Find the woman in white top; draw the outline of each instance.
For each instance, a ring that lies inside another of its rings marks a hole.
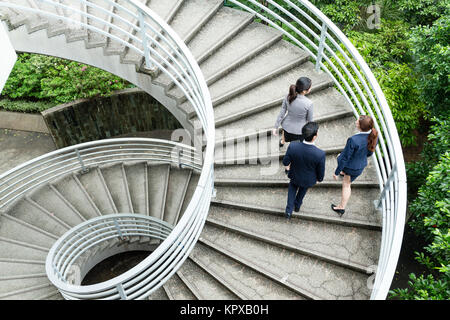
[[[283,101],[281,110],[278,116],[272,133],[276,136],[278,135],[278,129],[281,124],[282,130],[282,137],[280,141],[280,148],[287,142],[298,140],[302,141],[303,139],[301,134],[303,126],[308,122],[313,121],[313,102],[305,96],[310,93],[312,84],[311,79],[304,77],[300,77],[295,84],[290,86],[288,96]]]

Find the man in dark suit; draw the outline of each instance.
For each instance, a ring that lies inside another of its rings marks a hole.
[[[288,197],[285,215],[290,220],[293,211],[298,212],[302,204],[303,199],[308,189],[313,186],[318,182],[322,182],[324,177],[325,169],[325,152],[314,145],[316,139],[318,134],[318,124],[315,122],[308,122],[302,129],[303,142],[297,141],[291,142],[283,159],[283,165],[290,166],[288,174],[290,181],[288,191]]]

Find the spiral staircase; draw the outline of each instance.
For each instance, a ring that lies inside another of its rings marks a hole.
[[[182,77],[171,76],[146,60],[146,54],[138,54],[129,48],[138,45],[131,36],[124,38],[111,26],[127,27],[120,18],[112,2],[131,9],[130,1],[146,6],[172,29],[186,45],[197,62],[211,95],[216,133],[215,144],[214,175],[214,192],[199,237],[183,262],[144,298],[153,299],[374,299],[371,285],[379,265],[395,264],[399,248],[389,251],[391,244],[401,245],[403,201],[387,195],[404,193],[392,191],[403,184],[401,161],[396,161],[391,173],[384,171],[382,161],[389,162],[387,149],[378,151],[378,158],[372,157],[363,175],[353,184],[352,197],[345,215],[340,217],[330,210],[330,203],[340,201],[341,183],[332,179],[337,154],[342,150],[348,137],[355,133],[354,120],[358,112],[330,74],[319,70],[311,60],[311,52],[288,41],[280,30],[254,20],[261,14],[225,6],[223,0],[164,0],[114,1],[76,1],[86,15],[82,22],[98,29],[81,28],[53,16],[0,5],[3,23],[16,50],[59,56],[102,68],[134,83],[164,104],[188,130],[192,131],[204,117],[179,84]],[[0,219],[0,299],[67,299],[48,278],[45,266],[48,252],[58,239],[77,226],[103,216],[126,213],[155,218],[171,228],[178,226],[192,199],[200,178],[200,167],[181,166],[169,161],[123,159],[119,157],[112,162],[86,164],[28,190],[2,207]],[[301,210],[288,222],[284,217],[288,181],[281,163],[285,148],[278,149],[278,138],[271,139],[271,130],[288,87],[300,76],[309,76],[313,83],[310,99],[314,102],[314,118],[320,125],[317,146],[327,153],[325,180],[309,190]],[[138,235],[111,240],[91,248],[80,257],[77,273],[73,264],[66,281],[77,287],[87,271],[103,258],[132,249],[155,251],[164,240]],[[16,0],[14,4],[55,13],[63,10],[49,5],[49,0]],[[160,47],[152,44],[150,54],[161,53],[162,58],[177,51],[164,50],[165,44]],[[373,202],[380,199],[396,208],[377,210]],[[390,222],[385,213],[398,213],[398,221]],[[388,275],[383,281],[388,288],[392,277]],[[100,17],[110,24],[100,24],[94,17]],[[386,251],[391,259],[380,258]],[[394,147],[398,147],[394,130]],[[386,140],[391,139],[387,128]],[[58,1],[64,5],[72,1]],[[388,232],[387,241],[382,232]]]

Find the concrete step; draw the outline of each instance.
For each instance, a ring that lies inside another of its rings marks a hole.
[[[164,220],[170,224],[175,225],[180,215],[180,211],[186,194],[186,192],[192,172],[191,170],[182,169],[172,166],[170,170],[170,174],[168,182],[166,201],[164,212]]]
[[[286,147],[279,151],[281,155],[279,159],[276,158],[270,161],[264,161],[264,164],[259,164],[249,160],[244,163],[240,162],[236,164],[230,161],[230,164],[224,163],[218,160],[215,167],[215,179],[247,179],[274,180],[289,181],[289,179],[285,173],[285,167],[282,162],[285,152],[282,152],[286,149]],[[354,182],[355,183],[374,184],[378,182],[378,179],[372,156],[368,160],[368,164],[362,173]],[[328,153],[326,156],[324,182],[335,182],[333,175],[337,166],[337,153]]]
[[[210,0],[206,1],[202,0],[185,0],[176,14],[170,24],[172,28],[185,42],[189,42],[189,37],[192,37],[194,33],[201,29],[201,28],[220,8],[223,2],[220,0]]]
[[[188,206],[190,202],[191,201],[198,183],[200,175],[196,172],[192,172],[188,185],[185,192],[185,196],[181,207],[179,216],[177,222],[180,220]]]
[[[58,238],[58,236],[45,231],[37,227],[22,221],[18,219],[7,214],[3,214],[1,217],[2,222],[0,225],[0,237],[8,238],[14,240],[21,241],[25,241],[39,246],[46,247],[51,247]]]
[[[29,11],[23,11],[19,9],[7,9],[4,11],[8,12],[9,19],[9,23],[13,29],[18,28],[22,26],[26,27],[28,32],[30,33],[47,28],[50,25],[49,18],[42,15],[38,15]],[[25,0],[18,0],[13,3],[24,6],[29,8],[30,4]],[[35,5],[39,8],[40,6]]]
[[[240,12],[222,6],[217,12],[202,28],[202,29],[195,33],[193,38],[187,44],[188,47],[201,68],[201,63],[233,39],[233,37],[240,33],[252,21],[253,16],[244,12]],[[175,83],[170,80],[167,83],[167,76],[165,81],[159,81],[167,86],[166,90],[173,89]],[[154,80],[158,82],[158,78],[162,78],[165,76],[161,75],[162,76],[157,78]]]
[[[147,170],[148,174],[149,210],[149,215],[159,219],[164,220],[164,213],[167,193],[168,181],[170,173],[170,165],[166,164],[149,164]]]
[[[13,207],[8,210],[9,215],[27,223],[34,226],[38,227],[43,230],[52,234],[60,236],[70,229],[70,226],[45,210],[41,210],[39,206],[30,201],[26,199],[24,199],[17,202]]]
[[[24,275],[28,275],[45,274],[45,260],[40,261],[12,259],[0,259],[0,279],[7,279],[20,278]]]
[[[283,74],[289,70],[305,62],[309,59],[307,53],[297,48],[286,42],[278,41],[270,47],[236,69],[230,72],[213,83],[209,85],[209,89],[212,99],[213,106],[220,104],[254,88],[278,75]],[[178,99],[181,103],[185,101],[181,93],[174,92],[167,93]]]
[[[291,291],[285,287],[273,281],[256,271],[242,264],[238,263],[228,256],[224,255],[203,243],[201,240],[196,245],[191,253],[190,257],[195,263],[213,276],[237,296],[241,299],[246,300],[260,300],[264,299],[273,300],[284,300],[303,299],[303,297]]]
[[[242,128],[252,128],[256,129],[269,128],[273,128],[276,120],[281,110],[282,103],[287,94],[285,87],[281,87],[284,82],[279,81],[280,91],[274,99],[259,103],[255,103],[249,106],[245,107],[239,104],[229,105],[215,108],[216,127],[220,130],[236,130]],[[313,103],[313,119],[317,122],[322,122],[334,117],[343,117],[353,114],[347,102],[334,87],[327,87],[328,82],[314,82],[311,92],[308,97]],[[272,88],[277,86],[276,79],[273,79]],[[244,107],[239,110],[238,107]],[[297,80],[291,79],[293,82]]]
[[[280,136],[272,137],[271,130],[265,130],[254,131],[251,127],[244,130],[221,131],[217,132],[216,145],[216,152],[215,163],[220,163],[224,162],[228,164],[237,163],[247,163],[251,160],[255,163],[262,160],[262,164],[268,164],[271,158],[277,159],[281,156],[280,149],[278,145]],[[352,135],[357,133],[354,123],[354,118],[350,116],[343,118],[335,118],[319,124],[318,139],[314,142],[317,147],[329,153],[334,152],[340,152],[345,146],[347,139]],[[283,149],[287,148],[286,144]]]
[[[202,1],[197,0],[185,0],[183,2],[170,22],[171,27],[187,45],[190,41],[203,27],[217,12],[222,6],[221,1],[217,0]],[[153,79],[154,83],[164,86],[170,84],[171,80],[167,75],[158,71],[158,75]],[[161,56],[166,58],[168,56],[159,48],[155,48],[161,55]],[[171,51],[166,44],[162,46],[167,50]],[[199,5],[200,1],[203,3]]]
[[[253,236],[260,241],[278,244],[286,248],[310,255],[328,262],[361,272],[367,272],[370,266],[374,265],[378,262],[379,244],[381,237],[381,231],[371,230],[310,220],[296,219],[287,220],[284,217],[243,210],[218,207],[213,206],[209,211],[208,222],[217,226],[229,228],[249,236]]]
[[[184,0],[151,1],[144,1],[148,7],[161,18],[169,24],[174,15],[178,10]],[[139,68],[142,62],[142,55],[132,50],[128,50],[126,47],[123,56],[123,63],[136,63],[137,67]],[[130,43],[134,46],[141,48],[141,44],[133,40],[130,40]],[[150,25],[160,32],[160,28],[155,25],[152,21],[147,21]],[[147,33],[151,34],[150,29]]]
[[[147,190],[148,186],[147,177],[148,179],[147,170],[147,166],[145,162],[135,164],[125,165],[125,169],[128,186],[130,193],[132,205],[135,213],[141,214],[148,215],[148,192]]]
[[[236,300],[237,297],[213,277],[197,265],[191,260],[187,259],[182,266],[177,272],[178,275],[190,289],[199,300]]]
[[[84,220],[74,208],[65,199],[60,197],[58,193],[50,185],[46,185],[34,191],[30,194],[29,198],[35,202],[50,213],[50,215],[53,215],[71,227],[75,226],[84,221]]]
[[[82,214],[85,219],[89,219],[97,217],[101,215],[99,208],[95,204],[91,197],[83,186],[81,182],[76,174],[71,174],[56,181],[52,183],[58,191],[67,199],[76,210]]]
[[[10,294],[13,292],[22,291],[31,288],[44,285],[48,285],[50,283],[47,277],[45,272],[37,274],[27,274],[21,275],[16,278],[11,277],[7,278],[0,277],[0,297],[6,298],[4,294]]]
[[[104,47],[106,46],[107,42],[106,36],[91,29],[89,29],[86,44],[87,48]],[[98,18],[102,20],[111,22],[111,18],[108,13],[102,10],[92,6],[87,6],[87,13]],[[87,17],[87,23],[92,26],[97,28],[102,31],[107,32],[109,28],[104,24],[100,22],[95,19]],[[100,0],[91,0],[92,3],[109,12],[113,11],[113,6],[104,1]]]
[[[148,300],[169,300],[169,298],[166,293],[163,287],[160,287],[148,297]]]
[[[46,247],[38,246],[32,243],[28,243],[23,241],[19,241],[7,238],[0,237],[0,259],[13,259],[30,260],[34,260],[45,261],[48,251],[51,247]]]
[[[167,280],[163,287],[166,293],[170,300],[197,300],[196,296],[195,296],[177,274],[174,274],[171,278]]]
[[[331,210],[331,203],[338,204],[341,196],[341,189],[336,187],[314,187],[309,189],[304,199],[299,212],[293,212],[293,217],[301,219],[314,220],[335,224],[340,224],[376,230],[381,230],[382,220],[381,214],[369,203],[379,197],[379,188],[353,188],[351,199],[348,204],[345,214],[341,217]],[[212,203],[217,206],[232,208],[261,213],[265,213],[280,216],[284,216],[287,199],[287,187],[249,186],[242,186],[235,184],[233,188],[216,185],[216,197]]]
[[[318,259],[309,255],[300,254],[283,248],[278,244],[268,243],[219,227],[207,223],[201,235],[201,241],[213,246],[222,253],[259,272],[271,279],[308,299],[328,299],[332,300],[343,299],[367,299],[370,294],[367,284],[367,275]]]
[[[42,297],[54,296],[56,293],[53,285],[48,281],[34,286],[30,286],[25,288],[7,292],[7,293],[0,295],[0,299],[5,300],[31,300],[38,299]]]
[[[137,19],[131,17],[128,13],[121,9],[114,8],[110,11],[121,18],[116,17],[112,17],[108,20],[116,27],[120,28],[121,30],[111,27],[108,28],[109,33],[114,36],[126,42],[130,42],[130,37],[126,33],[136,34],[136,31],[128,24],[123,22],[120,18],[133,24],[137,24],[138,23]],[[106,42],[105,53],[107,55],[122,54],[126,46],[122,43],[114,39],[108,37]],[[117,3],[124,8],[132,12],[137,12],[134,6],[125,1],[118,0]],[[145,4],[150,1],[143,0],[138,2]],[[142,46],[138,46],[138,48],[142,49]]]
[[[99,210],[102,215],[117,213],[112,197],[108,190],[101,172],[98,167],[92,167],[88,173],[82,174],[78,174],[77,177],[88,194]]]
[[[100,169],[105,180],[106,185],[112,196],[117,212],[122,213],[134,213],[131,201],[131,197],[129,191],[126,174],[123,167],[122,163],[118,164],[105,166]]]

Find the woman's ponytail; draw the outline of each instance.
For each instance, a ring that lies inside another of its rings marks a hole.
[[[289,88],[289,92],[288,99],[289,103],[291,103],[296,99],[298,94],[307,91],[311,88],[312,83],[311,79],[310,79],[306,77],[300,77],[297,81],[295,85],[291,85]]]
[[[374,127],[373,129],[372,127],[371,132],[368,137],[368,144],[367,146],[370,151],[374,152],[375,148],[377,144],[378,134],[377,130]]]
[[[361,130],[364,131],[371,131],[368,137],[367,147],[369,151],[373,152],[375,149],[377,144],[378,136],[378,132],[374,126],[374,122],[372,118],[372,117],[365,115],[361,115],[359,118],[359,125]]]
[[[295,85],[291,85],[289,88],[289,92],[288,99],[289,103],[293,103],[291,102],[296,99],[297,95],[298,94],[296,90],[296,86]]]

